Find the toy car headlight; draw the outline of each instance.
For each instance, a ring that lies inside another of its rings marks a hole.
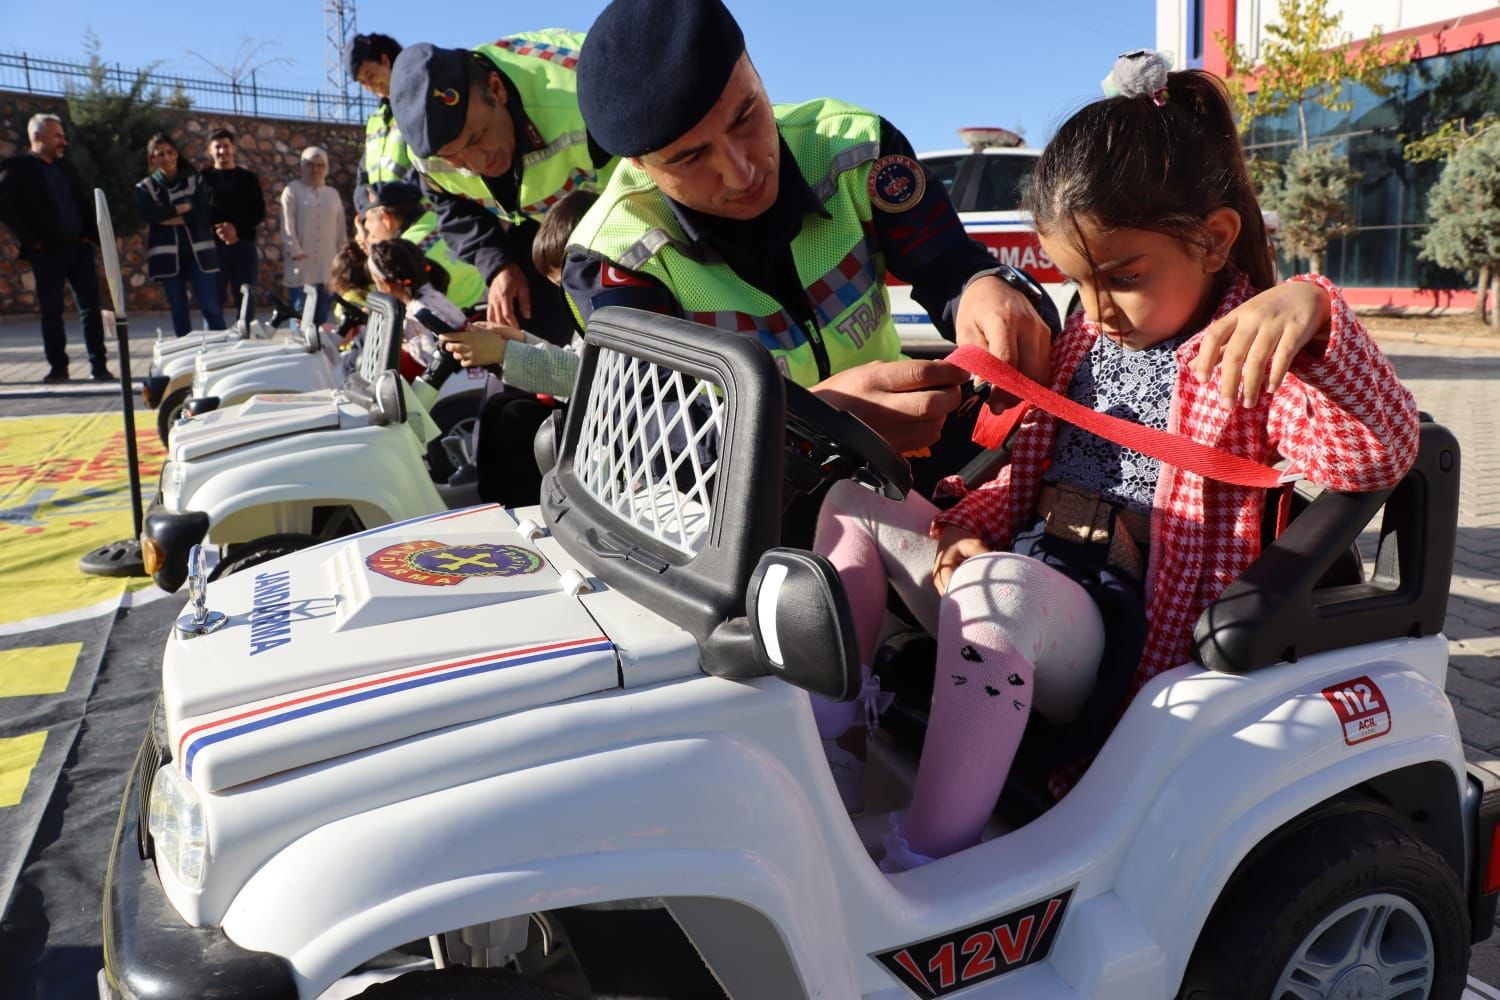
[[[157,864],[167,866],[179,882],[191,888],[200,888],[203,882],[208,854],[208,835],[201,802],[197,794],[175,765],[167,764],[158,770],[152,785],[149,801],[147,826],[153,840]]]
[[[186,470],[186,463],[167,461],[163,466],[161,473],[161,486],[163,505],[169,509],[177,509],[184,485]]]

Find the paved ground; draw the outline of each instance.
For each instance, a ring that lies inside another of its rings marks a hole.
[[[1462,492],[1457,551],[1446,630],[1453,643],[1448,689],[1470,758],[1500,757],[1500,413],[1500,350],[1416,340],[1407,335],[1383,336],[1375,331],[1422,407],[1457,434],[1463,453]],[[0,319],[0,414],[30,414],[73,412],[108,405],[103,397],[119,394],[119,386],[79,381],[56,387],[39,383],[47,368],[41,357],[39,327],[34,319]],[[138,378],[146,369],[156,328],[167,323],[166,314],[149,314],[131,318],[133,374]],[[1476,948],[1471,971],[1477,996],[1492,995],[1483,982],[1500,983],[1500,936]],[[88,373],[75,323],[70,321],[70,346],[75,376]],[[119,374],[116,339],[109,333],[110,367]]]

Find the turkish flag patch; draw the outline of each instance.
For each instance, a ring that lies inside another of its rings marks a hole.
[[[601,286],[606,287],[648,287],[649,283],[646,279],[632,272],[613,265],[606,264],[601,266]]]

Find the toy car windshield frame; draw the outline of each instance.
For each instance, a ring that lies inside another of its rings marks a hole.
[[[743,622],[746,588],[759,556],[779,539],[785,426],[785,394],[782,377],[769,352],[754,342],[687,321],[614,306],[597,312],[589,320],[576,389],[571,399],[556,463],[544,479],[541,500],[545,520],[555,537],[605,583],[691,632],[699,641],[705,671],[727,675],[758,673]]]

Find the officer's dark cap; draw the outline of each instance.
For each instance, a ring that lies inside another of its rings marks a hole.
[[[419,43],[404,48],[393,64],[390,85],[390,104],[403,138],[417,156],[427,158],[459,136],[465,124],[469,95],[466,66],[475,56],[470,50],[436,47],[429,43]]]
[[[403,181],[389,181],[372,186],[369,201],[370,207],[400,207],[418,203],[422,200],[422,192],[416,185]]]
[[[619,156],[640,156],[670,145],[698,124],[719,99],[745,47],[742,30],[720,0],[612,0],[588,31],[577,65],[579,102],[588,132],[606,151]]]

